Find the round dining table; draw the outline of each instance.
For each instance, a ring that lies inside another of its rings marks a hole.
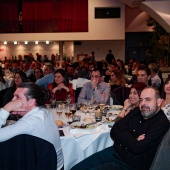
[[[97,123],[97,127],[94,131],[85,133],[81,133],[81,131],[75,133],[73,128],[72,130],[69,125],[67,123],[68,119],[66,117],[64,113],[59,117],[56,112],[56,109],[51,109],[51,113],[52,113],[55,120],[61,120],[64,122],[64,126],[60,128],[59,127],[59,131],[64,133],[62,134],[65,136],[60,136],[60,139],[63,152],[64,160],[64,170],[69,170],[75,165],[86,158],[93,154],[106,148],[113,145],[113,141],[110,137],[110,129],[107,124],[101,123],[102,122]],[[85,117],[85,116],[84,112],[78,111],[74,114],[82,116],[81,117],[81,121],[83,121]],[[92,115],[88,113],[87,112],[86,117],[92,117]],[[70,120],[71,122],[71,117]]]

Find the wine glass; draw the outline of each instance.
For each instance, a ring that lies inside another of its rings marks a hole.
[[[51,107],[54,108],[55,108],[56,104],[56,97],[54,92],[53,94],[52,92],[50,101],[51,103]]]
[[[60,115],[62,114],[62,105],[60,104],[59,103],[56,110],[58,116],[59,116],[60,119]]]
[[[85,115],[85,120],[86,118],[86,114],[88,113],[87,106],[83,109],[83,111]]]
[[[70,111],[72,112],[73,116],[74,114],[77,110],[76,104],[70,104]]]
[[[92,106],[89,106],[87,109],[87,110],[90,114],[90,116],[91,118],[92,114],[95,110],[96,109]]]
[[[69,104],[67,107],[66,105],[65,115],[68,119],[68,123],[69,123],[69,119],[72,114],[72,112],[70,110]]]
[[[71,104],[70,103],[72,99],[70,95],[69,93],[66,99],[67,104]]]

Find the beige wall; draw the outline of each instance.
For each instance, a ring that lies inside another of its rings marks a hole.
[[[111,49],[114,55],[117,60],[118,58],[124,60],[125,53],[123,52],[125,51],[124,49],[125,45],[123,40],[116,40],[112,41],[106,40],[104,41],[82,41],[81,45],[78,45],[74,46],[74,52],[76,57],[78,55],[76,54],[81,54],[81,53],[90,55],[93,50],[95,53],[96,60],[101,60],[105,59],[106,55],[107,54],[109,49]]]
[[[137,8],[131,8],[127,6],[125,8],[125,31],[128,32],[145,32],[152,31],[152,28],[147,26],[146,23],[147,18],[148,20],[148,14]]]
[[[37,45],[33,44],[35,43],[30,43],[27,45],[26,45],[22,43],[22,44],[15,45],[13,44],[4,45],[0,45],[0,59],[3,60],[4,60],[4,57],[7,57],[7,59],[11,59],[13,57],[11,56],[16,56],[18,59],[18,55],[23,55],[21,56],[27,55],[31,52],[36,60],[36,55],[34,54],[38,53],[44,56],[45,55],[47,55],[50,60],[51,54],[55,54],[55,55],[59,53],[59,47],[58,43],[53,43],[48,45],[44,43],[41,43]]]
[[[100,41],[94,40],[96,41],[81,41],[81,45],[76,45],[74,46],[72,41],[65,41],[63,44],[63,54],[67,56],[68,57],[74,57],[74,61],[77,61],[77,55],[82,53],[90,55],[93,50],[95,53],[96,59],[97,61],[105,59],[106,54],[107,54],[109,49],[112,49],[113,53],[117,59],[119,58],[124,60],[124,55],[125,57],[124,50],[124,41],[122,40],[106,40]],[[22,44],[15,45],[13,44],[4,45],[0,45],[0,59],[4,61],[4,57],[7,57],[7,59],[12,59],[12,56],[16,56],[18,59],[18,55],[22,55],[23,56],[32,53],[35,59],[36,59],[36,55],[34,54],[38,53],[42,55],[42,56],[46,55],[49,59],[51,58],[51,54],[59,54],[59,43],[57,42],[48,44],[43,43],[38,43],[40,44],[36,45],[33,43],[29,43],[28,45]]]

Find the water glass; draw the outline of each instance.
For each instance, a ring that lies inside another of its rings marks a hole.
[[[81,118],[81,116],[77,115],[72,115],[73,122],[80,122]]]
[[[60,118],[61,113],[62,115],[63,110],[62,109],[62,105],[60,104],[58,104],[56,110],[57,114],[59,117]]]
[[[100,122],[102,119],[102,113],[98,111],[97,112],[96,110],[95,115],[96,122]]]
[[[70,104],[70,110],[72,113],[73,115],[77,110],[76,104]]]

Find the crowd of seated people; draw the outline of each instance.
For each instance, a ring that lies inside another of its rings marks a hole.
[[[71,62],[68,60],[63,60],[61,64],[57,61],[52,61],[51,64],[46,64],[42,61],[35,60],[21,61],[17,60],[11,61],[3,61],[3,67],[4,73],[9,70],[14,73],[19,70],[23,71],[27,75],[28,81],[32,81],[46,89],[49,84],[54,82],[54,74],[55,70],[60,69],[65,70],[68,80],[74,82],[83,77],[79,74],[79,70],[84,67],[88,70],[88,76],[86,76],[86,79],[91,80],[91,73],[94,68],[99,68],[102,73],[102,78],[101,82],[107,82],[111,87],[111,91],[119,87],[126,86],[127,84],[132,85],[137,82],[141,82],[145,83],[149,86],[156,86],[161,91],[163,87],[163,82],[160,76],[158,67],[155,63],[151,63],[147,66],[143,64],[142,65],[140,61],[136,61],[132,59],[128,60],[125,64],[121,59],[112,60],[112,62],[108,62],[104,60],[99,61],[93,60],[95,61],[87,60],[88,57],[86,55],[86,59],[81,62]],[[131,80],[126,79],[127,75],[132,76]],[[0,82],[5,83],[4,80]],[[85,82],[80,85],[83,86]],[[73,90],[76,90],[75,86]]]
[[[107,82],[111,87],[111,91],[119,87],[126,86],[127,84],[131,85],[129,87],[135,83],[139,82],[143,82],[150,86],[155,86],[161,90],[163,86],[163,82],[159,73],[158,75],[159,70],[158,66],[154,63],[149,63],[148,67],[140,62],[141,61],[136,61],[132,59],[128,60],[125,64],[121,59],[112,60],[112,62],[108,62],[104,60],[98,61],[94,60],[94,61],[87,60],[88,57],[86,55],[86,59],[81,62],[71,62],[68,60],[63,60],[61,64],[57,61],[52,61],[51,64],[46,64],[42,61],[35,60],[21,61],[17,60],[11,61],[3,61],[3,67],[4,73],[9,70],[14,73],[19,70],[23,71],[27,75],[28,81],[34,82],[46,89],[49,84],[54,82],[54,74],[55,70],[60,69],[65,70],[67,78],[68,78],[69,82],[74,82],[82,78],[78,71],[83,67],[87,69],[88,73],[88,76],[86,76],[86,79],[90,80],[92,71],[95,68],[99,68],[102,73],[102,78],[101,82]],[[131,80],[126,79],[127,75],[132,76]],[[81,86],[83,87],[85,81]],[[77,101],[78,97],[74,100]],[[74,86],[74,90],[77,90]]]
[[[5,73],[1,75],[1,82],[5,84],[5,80],[3,78],[4,74],[9,71],[13,73],[14,82],[10,88],[1,89],[0,94],[3,91],[0,103],[2,107],[12,100],[14,93],[18,86],[25,82],[33,82],[38,85],[48,90],[56,96],[56,101],[65,101],[68,95],[72,96],[71,97],[71,103],[78,102],[82,103],[87,100],[91,100],[106,104],[110,104],[111,92],[120,87],[124,87],[126,86],[130,87],[129,97],[124,100],[124,106],[119,116],[120,118],[124,118],[131,111],[139,106],[140,94],[143,89],[148,86],[155,87],[160,91],[164,91],[166,95],[162,102],[161,107],[165,114],[170,117],[167,113],[169,113],[170,107],[170,86],[170,81],[168,78],[165,82],[165,85],[159,73],[159,69],[156,63],[151,63],[147,66],[139,61],[130,60],[125,63],[121,59],[113,60],[108,62],[104,60],[98,61],[85,60],[81,62],[71,62],[68,60],[63,60],[61,64],[57,61],[54,60],[53,62],[46,64],[44,62],[35,60],[29,61],[4,61],[2,71]],[[77,88],[81,88],[77,96],[76,93]],[[131,76],[131,80],[127,80],[126,76]]]

